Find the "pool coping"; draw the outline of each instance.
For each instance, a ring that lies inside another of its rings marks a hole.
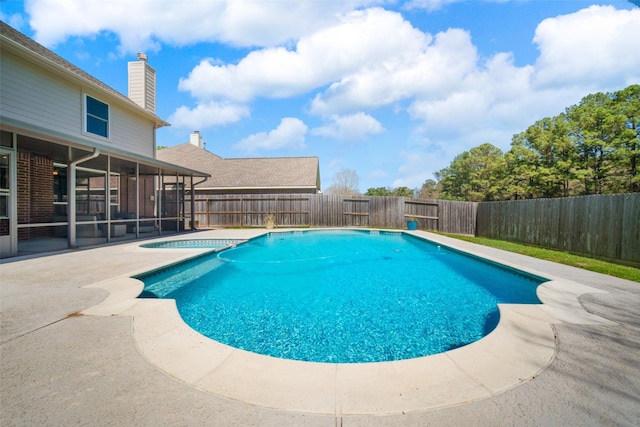
[[[143,287],[142,282],[130,277],[143,272],[136,272],[89,285],[107,290],[110,294],[102,303],[83,311],[84,315],[133,316],[133,335],[140,352],[156,367],[170,376],[205,391],[254,405],[283,410],[340,416],[347,415],[384,415],[436,409],[483,399],[499,394],[532,379],[552,363],[558,350],[553,323],[596,324],[616,324],[586,312],[578,301],[578,296],[587,293],[607,293],[601,290],[487,256],[473,250],[472,246],[446,237],[421,231],[403,232],[532,274],[551,279],[538,287],[538,297],[544,304],[499,304],[500,322],[490,334],[475,343],[440,354],[401,361],[354,364],[336,364],[295,361],[265,356],[230,347],[205,337],[191,329],[181,318],[173,300],[136,299]],[[153,251],[167,249],[134,247],[129,250]],[[192,248],[177,262],[195,256]],[[212,249],[196,251],[196,256]],[[257,231],[256,236],[266,233]]]

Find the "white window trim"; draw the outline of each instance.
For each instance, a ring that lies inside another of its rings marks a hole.
[[[77,167],[77,171],[82,171],[89,172],[97,174],[104,174],[106,179],[107,172],[103,170],[94,169],[81,167]],[[120,207],[120,185],[116,188],[110,188],[111,191],[116,191],[117,201],[116,203],[111,203],[109,198],[109,206],[115,206]],[[65,168],[69,168],[66,164],[54,162],[54,167]],[[121,174],[117,172],[110,172],[110,175],[118,178],[118,182]],[[54,200],[53,205],[68,205],[68,202],[65,201],[61,202],[55,202]],[[96,188],[96,190],[104,190],[106,195],[106,190],[103,186],[103,188]]]
[[[107,141],[111,139],[111,129],[112,113],[112,109],[110,104],[95,96],[83,92],[82,103],[82,110],[83,114],[82,119],[83,126],[82,133],[85,135]],[[106,105],[108,109],[107,131],[107,135],[106,137],[88,131],[87,128],[87,97],[90,97]]]
[[[9,155],[10,159],[8,167],[9,179],[9,187],[5,189],[0,189],[0,197],[5,198],[7,210],[6,215],[0,215],[0,219],[6,219],[17,218],[16,197],[17,188],[16,157],[16,150],[11,148],[4,147],[0,147],[0,155]],[[12,234],[10,224],[10,235]],[[14,146],[15,144],[15,138],[14,140]]]

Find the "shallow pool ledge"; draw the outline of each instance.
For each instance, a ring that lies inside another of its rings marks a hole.
[[[93,285],[107,290],[111,293],[102,304],[84,311],[84,315],[111,315],[132,316],[134,337],[141,353],[155,366],[175,378],[203,390],[232,399],[266,407],[293,411],[333,415],[390,414],[441,408],[483,399],[502,392],[536,376],[551,363],[555,355],[555,335],[551,325],[560,320],[541,305],[500,304],[500,323],[493,332],[477,342],[445,353],[402,361],[354,364],[332,364],[295,361],[260,355],[231,347],[207,338],[191,329],[181,318],[173,300],[134,298],[141,291],[141,282],[128,278],[119,278]],[[572,305],[562,283],[548,285],[549,291],[561,291],[556,296],[558,310],[583,311],[578,303]]]
[[[102,303],[83,311],[84,315],[109,316],[131,316],[134,338],[141,354],[159,369],[178,380],[217,395],[255,405],[284,410],[340,416],[393,414],[435,409],[481,400],[508,390],[534,378],[552,362],[556,353],[554,323],[615,324],[585,311],[579,301],[579,296],[586,293],[600,293],[604,291],[566,280],[553,279],[539,286],[537,292],[542,304],[499,304],[500,322],[491,333],[475,343],[440,354],[401,361],[353,364],[315,363],[289,360],[260,355],[231,347],[205,337],[189,327],[180,316],[174,300],[136,298],[144,288],[142,282],[130,277],[135,273],[86,286],[108,290],[108,296]]]
[[[205,337],[191,329],[180,317],[174,300],[150,299],[136,299],[123,311],[124,304],[111,302],[106,307],[118,308],[118,315],[132,316],[134,337],[140,351],[153,365],[175,378],[203,390],[232,399],[266,407],[302,412],[337,415],[376,414],[390,414],[439,408],[483,399],[513,387],[535,376],[553,360],[555,352],[554,334],[550,324],[556,320],[537,305],[500,305],[501,321],[494,331],[480,341],[455,350],[431,356],[392,362],[349,364],[310,363],[264,356],[230,347]],[[93,310],[95,314],[108,315],[107,310]]]
[[[480,400],[502,392],[534,377],[552,362],[555,354],[555,338],[550,322],[554,320],[535,305],[500,305],[501,320],[499,326],[490,334],[478,342],[450,351],[436,355],[400,361],[350,365],[346,364],[338,365],[337,380],[336,413],[340,415],[361,414],[388,414],[435,409]]]

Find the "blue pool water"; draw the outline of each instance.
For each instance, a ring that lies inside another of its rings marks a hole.
[[[499,319],[497,303],[540,303],[535,292],[538,285],[545,280],[480,260],[415,237],[396,232],[332,231],[273,233],[226,250],[141,277],[145,284],[144,296],[175,299],[181,316],[192,328],[213,339],[238,348],[275,357],[318,362],[353,363],[401,360],[439,353],[475,342],[494,329]]]

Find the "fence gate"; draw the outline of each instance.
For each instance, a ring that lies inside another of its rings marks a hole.
[[[412,217],[418,220],[418,228],[421,229],[435,231],[439,231],[439,207],[438,203],[414,200],[405,200],[405,218]]]

